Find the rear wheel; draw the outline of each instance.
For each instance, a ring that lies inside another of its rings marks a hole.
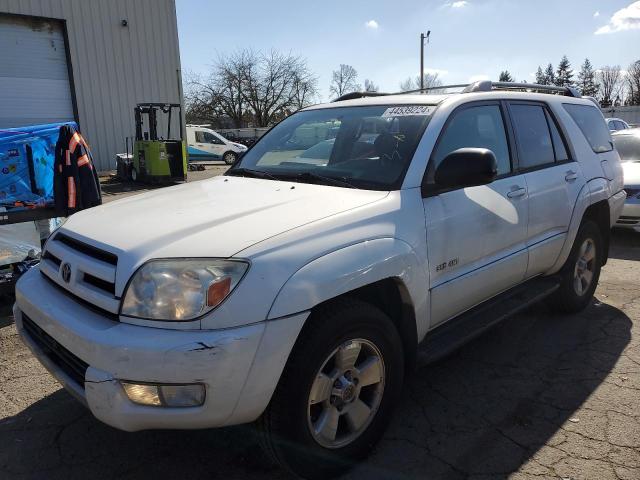
[[[138,173],[135,167],[132,167],[130,175],[131,175],[131,179],[134,183],[135,182],[138,180]]]
[[[402,344],[394,325],[385,314],[373,306],[355,299],[344,299],[314,311],[292,353],[268,409],[258,422],[264,448],[276,461],[295,474],[307,478],[325,478],[343,473],[367,454],[384,432],[400,393],[404,370]]]
[[[599,227],[596,223],[590,220],[585,220],[580,227],[570,254],[561,272],[561,286],[554,294],[552,298],[554,307],[561,312],[574,313],[581,311],[590,303],[598,283],[603,257],[603,242]]]
[[[228,151],[223,155],[223,159],[227,165],[231,165],[236,162],[237,156],[234,152]]]

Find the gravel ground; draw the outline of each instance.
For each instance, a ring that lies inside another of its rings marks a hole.
[[[615,231],[610,261],[603,271],[595,302],[580,315],[557,316],[540,304],[496,327],[449,357],[433,365],[421,366],[407,380],[404,397],[388,431],[369,459],[346,476],[350,479],[532,479],[536,478],[640,480],[640,254],[640,236]],[[6,302],[0,309],[0,479],[140,478],[239,479],[289,478],[264,458],[249,426],[203,431],[157,431],[124,433],[100,423],[58,385],[20,343]],[[219,174],[223,166],[189,174],[191,179]]]

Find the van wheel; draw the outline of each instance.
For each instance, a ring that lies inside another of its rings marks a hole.
[[[401,392],[404,366],[402,343],[395,327],[389,317],[372,305],[355,299],[340,299],[313,312],[293,350],[269,406],[258,422],[261,442],[265,450],[274,460],[293,473],[304,478],[321,479],[343,474],[359,460],[365,457],[384,432]]]
[[[224,161],[227,165],[231,165],[236,162],[237,156],[234,152],[228,151],[223,155],[223,159]]]
[[[596,223],[590,220],[585,220],[580,227],[569,256],[561,271],[561,285],[551,298],[553,307],[560,312],[569,313],[576,313],[582,311],[590,303],[598,283],[603,257],[603,242],[599,227]]]

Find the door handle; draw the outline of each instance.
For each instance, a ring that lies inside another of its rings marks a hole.
[[[524,196],[526,193],[526,189],[521,187],[516,187],[507,193],[508,198],[516,198]]]
[[[566,172],[565,179],[568,182],[576,180],[578,178],[578,174],[575,172],[570,170]]]

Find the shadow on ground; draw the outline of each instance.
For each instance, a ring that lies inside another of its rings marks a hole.
[[[580,315],[558,316],[547,312],[544,306],[535,307],[488,332],[448,358],[430,366],[420,366],[408,377],[404,397],[387,433],[369,460],[351,472],[348,478],[403,478],[454,479],[476,474],[488,478],[503,478],[517,470],[547,442],[604,380],[630,340],[631,321],[623,312],[608,305],[596,302]],[[288,478],[283,472],[268,462],[259,449],[251,427],[245,426],[215,430],[184,432],[159,431],[131,433],[121,432],[101,424],[65,392],[60,390],[36,403],[16,416],[0,422],[0,475],[4,478],[150,478],[229,479]]]
[[[640,233],[634,231],[621,229],[613,229],[612,233],[610,249],[610,258],[613,258],[621,260],[629,260],[640,261]]]

